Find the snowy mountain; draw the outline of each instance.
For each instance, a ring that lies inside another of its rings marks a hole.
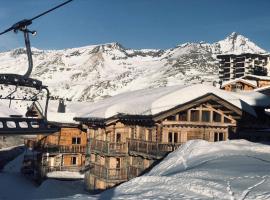
[[[52,96],[67,98],[74,100],[85,101],[96,100],[122,92],[140,89],[188,83],[209,82],[217,79],[218,69],[216,55],[222,53],[242,53],[246,52],[255,53],[263,53],[265,51],[243,36],[233,33],[225,39],[213,44],[203,42],[197,43],[187,43],[179,45],[174,48],[162,50],[150,49],[133,50],[125,48],[120,43],[112,43],[60,50],[40,50],[33,48],[34,69],[31,77],[44,81],[42,82],[49,86]],[[15,73],[24,74],[27,69],[27,59],[24,49],[21,48],[10,51],[0,53],[0,69],[2,73]]]

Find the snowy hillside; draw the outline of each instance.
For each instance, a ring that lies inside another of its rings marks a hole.
[[[222,53],[265,52],[248,39],[243,36],[233,33],[224,40],[211,44],[202,42],[200,43],[187,43],[179,45],[174,48],[162,50],[138,50],[128,49],[117,43],[113,43],[61,50],[48,50],[44,51],[33,48],[34,70],[31,76],[42,80],[50,89],[53,96],[69,98],[75,100],[95,100],[114,95],[121,92],[145,88],[180,84],[205,81],[206,82],[216,80],[218,73],[216,55]],[[0,67],[1,73],[17,73],[24,74],[27,69],[27,61],[24,49],[15,49],[15,50],[0,53]]]
[[[198,140],[196,141],[190,141],[174,152],[168,155],[160,164],[155,167],[147,174],[140,177],[136,178],[113,189],[105,192],[101,194],[102,199],[191,199],[189,200],[216,199],[240,200],[249,199],[270,199],[270,153],[269,155],[270,146],[252,143],[243,140],[212,143]]]
[[[140,177],[135,178],[114,188],[94,196],[86,193],[81,182],[64,182],[53,180],[46,180],[40,187],[36,187],[19,174],[19,166],[22,161],[23,155],[18,158],[5,167],[4,173],[0,173],[0,199],[77,199],[127,199],[131,200],[154,199],[174,199],[197,200],[219,199],[230,200],[263,200],[270,199],[270,146],[257,143],[253,143],[242,140],[229,141],[210,143],[206,141],[198,140],[188,142],[177,150],[169,154],[161,163],[156,166],[148,173]],[[13,192],[15,187],[17,192]]]

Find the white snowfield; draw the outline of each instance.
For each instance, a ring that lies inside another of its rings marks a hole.
[[[81,116],[86,118],[90,117],[97,118],[108,118],[116,115],[120,113],[124,114],[141,115],[154,115],[159,113],[170,109],[174,107],[188,102],[192,100],[203,96],[211,93],[227,101],[237,107],[244,110],[252,115],[257,116],[252,106],[270,106],[270,99],[264,95],[260,93],[256,92],[245,92],[237,93],[225,91],[209,85],[203,84],[197,84],[195,85],[181,85],[139,90],[131,92],[123,93],[89,105],[85,107],[84,112],[86,113]]]
[[[210,199],[243,200],[265,200],[270,199],[270,146],[256,143],[252,143],[244,140],[237,140],[211,143],[200,140],[196,140],[188,142],[175,151],[171,153],[148,173],[122,184],[117,187],[106,191],[98,195],[90,195],[84,191],[82,182],[77,181],[65,182],[67,181],[47,180],[39,187],[36,187],[31,183],[19,174],[19,168],[23,155],[13,161],[5,167],[4,173],[0,173],[0,199],[78,199],[105,199],[137,200],[148,199],[167,199],[206,200]]]

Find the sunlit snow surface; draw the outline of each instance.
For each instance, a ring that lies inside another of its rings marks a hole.
[[[240,140],[212,143],[200,140],[190,141],[174,152],[168,155],[162,162],[152,169],[149,173],[122,184],[115,188],[106,191],[96,196],[90,195],[83,192],[82,185],[72,182],[46,181],[37,189],[17,174],[8,170],[9,166],[6,167],[6,172],[0,175],[0,184],[1,186],[0,199],[14,199],[17,197],[28,197],[25,199],[127,199],[218,199],[270,199],[270,146]],[[16,188],[17,195],[12,191]]]

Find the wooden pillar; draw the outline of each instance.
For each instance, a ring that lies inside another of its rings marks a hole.
[[[213,110],[210,110],[210,123],[214,122],[213,121]]]
[[[156,126],[156,142],[161,142],[162,140],[162,130],[163,132],[162,128],[162,124],[157,123],[155,124]]]
[[[176,121],[179,121],[179,114],[176,114],[175,119],[176,117]]]
[[[191,111],[189,109],[187,112],[187,121],[191,121],[190,120]]]

